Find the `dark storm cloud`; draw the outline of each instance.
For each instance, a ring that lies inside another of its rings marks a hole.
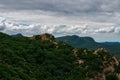
[[[118,0],[0,0],[0,4],[4,6],[1,7],[9,10],[11,9],[18,10],[39,10],[48,11],[61,13],[66,14],[77,15],[85,13],[87,14],[95,12],[95,13],[98,12],[110,12],[119,11],[120,1]]]
[[[77,19],[77,18],[79,19],[92,21],[97,22],[111,22],[117,20],[115,17],[119,15],[116,15],[120,13],[120,8],[119,10],[120,5],[120,1],[118,0],[0,0],[0,12],[1,10],[6,11],[14,11],[18,12],[16,11],[31,10],[33,12],[37,10],[38,11],[42,11],[46,13],[47,14],[54,16],[63,16],[68,18],[71,17],[73,19]]]

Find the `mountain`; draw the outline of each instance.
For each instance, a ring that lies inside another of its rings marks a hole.
[[[80,45],[84,46],[85,45],[91,44],[95,44],[94,38],[93,40],[91,37],[81,37],[74,35],[72,36],[65,36],[56,38],[57,41],[63,41],[73,45],[74,46],[79,47]]]
[[[120,45],[120,42],[103,42],[103,44],[112,45]]]
[[[18,37],[25,37],[20,33],[16,34],[11,36]]]
[[[25,37],[16,37],[10,36],[6,34],[2,33],[0,33],[0,80],[120,80],[120,60],[118,57],[114,56],[108,52],[105,48],[100,48],[96,50],[92,50],[84,48],[76,48],[64,42],[55,42],[57,41],[53,38],[51,38],[51,36],[55,37],[54,36],[50,34],[34,35],[34,37],[36,36],[37,38]],[[86,38],[89,40],[91,40],[91,38]]]
[[[45,33],[44,34],[38,35],[34,35],[30,38],[32,39],[37,40],[42,40],[51,41],[55,41],[55,37],[51,34]]]
[[[112,43],[108,42],[103,43],[95,42],[95,40],[93,38],[89,37],[81,37],[74,35],[72,36],[65,36],[56,38],[57,41],[62,41],[72,45],[72,46],[80,48],[86,48],[96,50],[94,49],[101,48],[105,48],[110,52],[113,54],[118,55],[116,56],[120,56],[120,44],[116,43],[114,43],[110,42]]]

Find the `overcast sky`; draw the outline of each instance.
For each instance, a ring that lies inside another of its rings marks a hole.
[[[0,32],[4,32],[10,34],[22,33],[24,35],[29,36],[37,34],[45,33],[45,32],[53,34],[57,37],[57,36],[70,35],[89,36],[93,37],[96,41],[119,41],[120,43],[120,0],[0,0]]]

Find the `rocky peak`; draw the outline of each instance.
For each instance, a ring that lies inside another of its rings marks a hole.
[[[55,37],[51,34],[45,33],[44,34],[38,35],[33,35],[32,39],[40,40],[47,41],[55,41]]]

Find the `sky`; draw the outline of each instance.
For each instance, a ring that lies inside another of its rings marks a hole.
[[[53,34],[56,37],[68,35],[88,36],[92,37],[98,42],[112,41],[113,42],[117,41],[120,42],[120,0],[0,0],[0,32],[3,32],[11,35],[19,33],[21,33],[25,36],[30,36],[38,34],[47,33]]]

